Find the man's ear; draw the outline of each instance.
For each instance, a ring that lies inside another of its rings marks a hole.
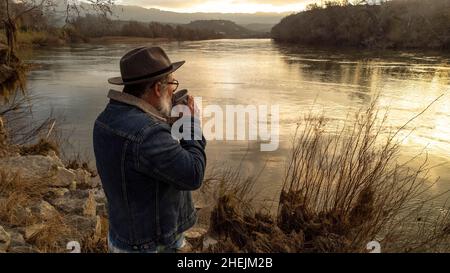
[[[154,88],[154,92],[158,98],[162,97],[162,90],[161,86],[162,86],[161,82],[159,82],[155,84]]]

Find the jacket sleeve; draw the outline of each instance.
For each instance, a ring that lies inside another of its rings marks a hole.
[[[171,184],[179,190],[188,191],[192,191],[201,187],[204,177],[206,166],[206,156],[205,152],[206,140],[202,134],[202,140],[177,140],[172,137],[170,125],[165,124],[159,124],[154,126],[146,133],[142,143],[139,147],[139,169],[163,181]]]

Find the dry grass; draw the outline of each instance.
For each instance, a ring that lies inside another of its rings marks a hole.
[[[82,153],[77,153],[65,160],[65,166],[66,168],[75,170],[80,169],[84,170],[90,173],[91,177],[95,177],[98,175],[96,169],[91,167],[91,162],[86,155],[84,156],[80,154]]]
[[[44,197],[48,191],[49,186],[48,179],[30,180],[24,179],[18,174],[13,174],[0,171],[0,224],[6,227],[13,228],[23,228],[36,225],[41,226],[34,235],[26,239],[27,243],[33,245],[39,252],[52,253],[67,252],[66,245],[70,240],[80,241],[83,247],[83,251],[90,252],[106,252],[106,243],[107,223],[107,219],[102,219],[101,225],[96,228],[96,231],[88,232],[79,230],[74,226],[69,224],[70,222],[69,215],[62,214],[57,211],[49,217],[44,217],[34,212],[32,208],[38,204]]]
[[[40,252],[58,252],[62,251],[63,243],[67,237],[76,233],[76,231],[67,226],[66,222],[63,216],[58,213],[49,219],[43,219],[31,212],[31,207],[41,201],[47,192],[49,183],[47,179],[30,180],[24,179],[17,173],[13,174],[0,171],[0,222],[7,225],[12,228],[17,227],[26,227],[38,224],[42,224],[43,228],[32,237],[27,242],[35,246]]]
[[[428,172],[431,168],[425,160],[418,168],[410,168],[408,164],[419,156],[402,163],[399,162],[400,140],[398,139],[399,133],[405,129],[406,125],[393,132],[386,132],[384,125],[388,114],[381,115],[375,110],[375,101],[367,110],[358,112],[353,118],[332,131],[323,117],[307,116],[298,126],[287,167],[276,215],[265,212],[259,212],[250,205],[253,197],[248,195],[253,184],[234,175],[228,169],[219,180],[221,187],[217,205],[211,216],[210,232],[221,240],[208,251],[217,252],[367,252],[366,245],[375,239],[381,243],[383,251],[403,252],[450,251],[450,216],[448,210],[442,209],[441,213],[431,207],[432,199],[426,199],[425,194],[433,184],[427,183]],[[429,216],[439,214],[435,217]]]
[[[97,176],[95,169],[91,167],[90,161],[88,157],[80,152],[69,154],[65,153],[63,147],[67,147],[71,146],[70,132],[62,128],[65,121],[64,117],[54,115],[53,110],[45,120],[33,120],[33,113],[32,108],[33,104],[41,98],[16,93],[3,104],[0,104],[0,157],[13,153],[17,153],[21,155],[47,155],[52,151],[64,161],[67,168],[74,169],[83,169],[89,172],[93,177]]]
[[[4,122],[1,116],[0,117],[0,157],[4,156],[9,153],[8,152],[9,141],[8,140],[8,134],[5,128],[4,123]]]
[[[14,70],[9,78],[5,81],[0,84],[0,101],[4,100],[8,101],[9,97],[14,96],[16,92],[24,93],[26,88],[26,74],[29,69],[29,65],[18,63],[20,64],[15,65]]]
[[[27,240],[27,242],[38,248],[39,251],[43,253],[56,253],[67,252],[66,247],[67,242],[71,241],[71,238],[78,238],[79,234],[77,230],[67,224],[67,221],[63,215],[59,214],[58,215],[48,220],[39,223],[44,224],[43,228],[32,237]]]
[[[27,242],[35,247],[41,252],[67,252],[66,245],[71,239],[80,240],[83,247],[83,251],[90,252],[107,252],[106,238],[107,228],[107,220],[102,219],[102,224],[98,227],[96,231],[89,235],[83,235],[73,226],[69,225],[69,215],[64,215],[58,212],[50,218],[44,219],[39,215],[32,213],[31,208],[43,200],[49,189],[49,185],[50,177],[39,179],[23,179],[19,173],[9,173],[5,170],[0,170],[0,224],[5,225],[11,228],[22,227],[27,227],[35,225],[43,225],[31,238],[27,238]],[[59,144],[50,140],[41,138],[35,145],[14,145],[10,143],[9,135],[2,120],[0,127],[2,140],[0,143],[0,152],[4,151],[3,155],[10,153],[18,153],[22,155],[47,155],[51,150],[59,154]],[[48,128],[54,128],[45,125],[51,124],[47,122],[36,129],[28,132],[28,134],[22,136],[22,139],[33,139],[45,132],[47,136],[51,136]],[[21,107],[17,107],[12,113],[21,109]],[[72,167],[77,167],[73,161]],[[85,231],[83,231],[83,234],[90,233]]]
[[[82,251],[85,253],[108,253],[108,244],[107,240],[108,234],[108,229],[109,223],[107,218],[103,217],[97,216],[100,217],[100,225],[97,225],[95,231],[92,235],[85,238],[82,240],[81,244],[83,247]]]
[[[60,155],[58,144],[46,139],[40,139],[37,144],[20,146],[19,151],[20,155],[26,156],[29,155],[42,155],[46,156],[47,155],[52,151],[56,153],[56,155]]]
[[[1,153],[2,150],[23,155],[47,155],[52,151],[59,156],[61,155],[61,148],[64,143],[68,141],[67,137],[63,137],[63,130],[61,126],[63,123],[63,118],[55,117],[53,113],[50,113],[49,117],[43,120],[33,120],[32,104],[40,98],[16,93],[0,106],[0,154],[8,155],[8,152]]]

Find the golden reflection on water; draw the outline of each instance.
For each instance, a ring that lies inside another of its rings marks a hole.
[[[283,165],[289,153],[290,141],[298,119],[313,109],[324,114],[335,122],[346,120],[349,113],[368,105],[375,95],[379,94],[378,106],[382,109],[389,109],[390,116],[385,126],[394,130],[419,113],[441,94],[445,95],[406,128],[413,133],[403,142],[403,157],[407,158],[419,152],[426,146],[431,164],[444,164],[431,172],[432,177],[442,176],[435,191],[450,189],[450,63],[450,56],[434,52],[370,52],[315,49],[278,45],[269,40],[218,40],[214,41],[160,43],[156,44],[166,49],[172,61],[187,60],[186,64],[176,72],[176,77],[181,83],[181,88],[188,88],[193,95],[203,97],[203,105],[216,104],[224,108],[228,104],[256,105],[265,104],[280,104],[281,134],[280,150],[273,153],[261,153],[257,142],[210,141],[207,150],[210,163],[215,162],[238,165],[244,156],[244,172],[254,173],[265,166],[265,174],[257,186],[270,196],[279,189],[284,171]],[[31,73],[29,83],[34,93],[53,98],[50,102],[40,104],[38,115],[44,116],[50,105],[66,114],[68,124],[77,128],[73,138],[80,140],[80,146],[91,152],[91,127],[96,115],[105,108],[108,86],[105,79],[119,74],[118,61],[123,54],[135,45],[96,45],[38,51],[31,60],[42,64],[41,68]]]

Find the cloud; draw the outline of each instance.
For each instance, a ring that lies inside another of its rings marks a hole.
[[[262,11],[271,12],[269,11],[278,12],[303,9],[307,4],[318,1],[316,0],[213,0],[188,0],[190,1],[182,0],[119,0],[118,4],[133,5],[150,8],[154,7],[155,8],[185,12],[203,11],[208,12],[255,12]]]
[[[144,7],[158,7],[165,8],[163,7],[170,8],[183,8],[195,6],[203,3],[207,1],[203,0],[188,0],[190,1],[182,0],[121,0],[116,3],[126,5],[132,5]]]
[[[234,0],[233,3],[238,4],[266,4],[276,6],[285,6],[295,4],[302,4],[306,3],[307,4],[311,2],[315,2],[315,0],[268,0]]]

